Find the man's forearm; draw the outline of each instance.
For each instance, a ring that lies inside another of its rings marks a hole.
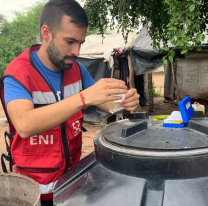
[[[107,102],[99,105],[97,105],[97,108],[107,113],[109,113],[110,107],[110,102]]]
[[[83,104],[79,94],[77,94],[73,96],[56,103],[36,109],[32,109],[28,107],[28,110],[26,110],[20,115],[20,119],[16,123],[17,131],[23,139],[24,138],[25,138],[45,132],[59,125],[75,114],[83,108]],[[14,111],[10,111],[10,113],[12,112],[16,112]]]
[[[79,94],[73,96],[61,101],[51,105],[45,106],[41,108],[28,110],[23,113],[21,118],[19,122],[18,128],[20,128],[20,133],[21,137],[25,138],[45,132],[59,125],[74,115],[83,108],[83,104]],[[97,106],[99,109],[107,113],[109,113],[110,108],[110,104],[111,103],[107,102]]]

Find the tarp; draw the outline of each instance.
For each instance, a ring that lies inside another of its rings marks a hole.
[[[114,48],[125,47],[129,47],[131,48],[137,36],[137,34],[132,32],[133,33],[129,33],[128,39],[126,43],[125,42],[123,37],[122,34],[105,34],[103,38],[102,35],[91,35],[86,37],[85,42],[82,46],[80,52],[80,57],[90,59],[103,59],[103,61],[107,61],[111,69],[114,64],[112,53]]]
[[[128,40],[126,44],[122,35],[123,34],[105,34],[103,39],[102,35],[91,35],[86,37],[85,42],[82,46],[80,52],[80,57],[86,58],[97,59],[104,59],[107,61],[109,61],[109,57],[112,53],[114,48],[125,47],[131,47],[137,36],[137,34],[135,33],[129,33]]]
[[[148,51],[149,49],[150,51],[154,50],[153,47],[153,42],[149,34],[147,29],[145,28],[147,27],[143,27],[140,31],[133,44],[133,48],[141,48]],[[163,46],[163,44],[161,41],[160,43],[160,48],[164,47]],[[171,43],[168,43],[169,48],[170,47],[173,47]]]
[[[162,59],[165,54],[164,51],[160,50],[155,51],[153,50],[147,50],[140,48],[132,48],[132,49],[130,53],[133,66],[134,70],[136,75],[140,75],[151,71],[153,74],[153,71],[152,70],[159,66],[163,64]]]
[[[154,50],[153,47],[153,42],[146,28],[144,26],[139,33],[135,41],[134,42],[130,53],[131,55],[132,62],[136,75],[138,75],[146,73],[150,71],[153,72],[152,70],[162,65],[163,64],[162,59],[166,52],[161,49],[160,49]],[[163,43],[161,41],[160,46],[161,48],[163,47]],[[172,46],[170,43],[168,46]],[[158,71],[153,71],[156,72]]]
[[[166,55],[168,53],[160,49],[153,50],[153,42],[146,28],[144,26],[139,33],[136,39],[133,44],[131,52],[131,57],[133,65],[136,75],[143,74],[149,71],[153,73],[155,72],[155,68],[163,64],[162,59],[162,57]],[[202,48],[207,48],[208,35],[205,35],[205,39],[202,43]],[[167,46],[170,48],[173,48],[173,46],[169,41]],[[160,42],[160,48],[164,48],[163,42]]]
[[[104,61],[101,59],[91,59],[83,58],[79,57],[77,60],[83,64],[88,70],[94,80],[97,81],[102,78],[110,78],[111,74],[111,70],[109,65],[108,62]]]
[[[126,44],[122,35],[123,34],[105,34],[103,39],[102,35],[93,35],[87,36],[85,42],[82,46],[80,52],[80,58],[87,59],[102,59],[104,62],[107,61],[111,69],[114,64],[113,57],[112,58],[113,49],[121,47],[127,47],[131,49],[131,56],[133,65],[136,75],[142,74],[152,70],[151,72],[159,72],[164,71],[163,67],[160,67],[162,64],[162,58],[165,52],[162,50],[154,51],[152,45],[152,41],[148,33],[145,27],[141,29],[138,36],[136,33],[129,33],[128,40]],[[154,69],[158,67],[160,68]]]

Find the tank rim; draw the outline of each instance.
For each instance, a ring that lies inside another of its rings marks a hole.
[[[125,146],[121,146],[114,144],[111,143],[113,142],[110,142],[104,137],[100,134],[98,137],[100,144],[107,149],[108,149],[115,152],[121,153],[127,155],[141,156],[150,157],[180,157],[197,155],[201,155],[208,154],[208,148],[186,149],[188,150],[176,150],[166,151],[156,150],[144,149],[146,150],[139,149],[129,148]]]

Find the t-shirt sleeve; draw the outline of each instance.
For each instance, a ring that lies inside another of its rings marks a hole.
[[[5,77],[4,82],[4,96],[6,104],[10,101],[18,99],[27,99],[33,101],[31,96],[26,89],[13,79],[14,78],[9,77]]]
[[[79,65],[82,73],[84,86],[84,89],[86,89],[94,85],[95,83],[95,82],[92,77],[91,74],[90,74],[85,66],[79,62],[78,63]]]

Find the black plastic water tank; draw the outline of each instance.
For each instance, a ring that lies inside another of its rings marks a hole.
[[[125,120],[111,124],[105,128],[96,136],[94,141],[95,147],[95,153],[91,154],[82,160],[73,168],[66,173],[57,183],[54,193],[54,204],[58,206],[151,206],[208,206],[208,118],[190,120],[188,126],[182,129],[168,128],[162,128],[162,122],[155,122],[151,118],[146,120],[137,119]]]

